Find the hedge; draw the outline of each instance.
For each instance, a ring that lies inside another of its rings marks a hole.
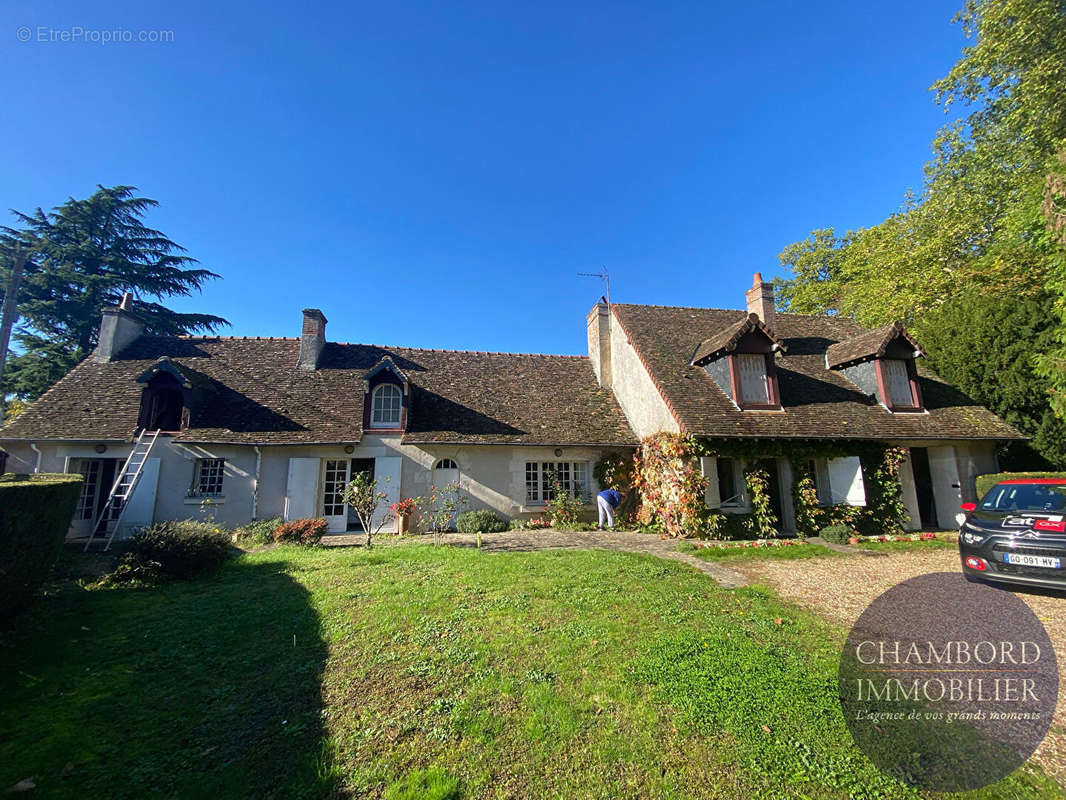
[[[25,606],[49,576],[60,553],[75,510],[83,479],[81,475],[59,474],[16,475],[11,473],[0,476],[0,614],[8,614]]]
[[[979,475],[976,479],[976,492],[979,500],[997,483],[1005,480],[1035,478],[1060,478],[1066,481],[1066,473],[1058,472],[1016,472],[1014,473],[994,473]]]

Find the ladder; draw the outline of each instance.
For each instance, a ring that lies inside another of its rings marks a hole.
[[[135,489],[145,465],[159,434],[158,430],[142,430],[130,454],[122,468],[118,473],[115,481],[89,535],[84,551],[88,551],[97,535],[107,537],[104,550],[108,550],[120,526],[127,502]]]

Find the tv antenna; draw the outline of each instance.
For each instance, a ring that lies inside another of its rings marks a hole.
[[[605,299],[609,308],[611,304],[610,295],[610,280],[608,271],[604,268],[600,273],[578,273],[579,276],[584,277],[589,277],[598,278],[604,281],[605,289]]]

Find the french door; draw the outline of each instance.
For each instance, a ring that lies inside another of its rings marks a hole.
[[[346,531],[348,526],[348,508],[343,501],[343,491],[350,478],[351,461],[346,459],[340,460],[328,460],[323,460],[323,517],[328,521],[328,533],[342,533]]]

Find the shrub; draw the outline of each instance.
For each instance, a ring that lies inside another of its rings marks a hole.
[[[823,528],[820,533],[822,539],[830,543],[841,544],[847,543],[850,537],[854,535],[854,530],[845,524],[837,523]]]
[[[61,551],[80,492],[82,480],[80,475],[40,474],[26,477],[9,474],[0,479],[0,613],[7,614],[23,607],[34,595],[50,574]]]
[[[274,532],[284,523],[281,518],[276,517],[271,519],[255,520],[234,530],[233,537],[236,542],[251,545],[266,545],[274,542]]]
[[[148,575],[155,570],[160,576],[188,579],[202,572],[215,568],[232,555],[233,551],[230,535],[213,524],[192,520],[158,522],[142,530],[128,540],[125,546],[128,556],[121,565],[124,571],[135,573],[136,580],[147,579]],[[113,574],[112,580],[121,580],[118,575]]]
[[[328,528],[328,522],[323,518],[306,518],[288,522],[281,525],[275,530],[273,535],[276,542],[287,542],[308,545],[317,545]]]
[[[565,489],[557,477],[553,473],[551,481],[552,488],[551,497],[546,504],[546,512],[553,528],[566,530],[572,530],[578,522],[583,509],[583,501],[579,498],[572,495]]]
[[[500,532],[508,529],[508,523],[502,519],[495,513],[487,509],[478,509],[465,512],[459,515],[456,520],[456,527],[458,532],[466,533],[479,532]]]

